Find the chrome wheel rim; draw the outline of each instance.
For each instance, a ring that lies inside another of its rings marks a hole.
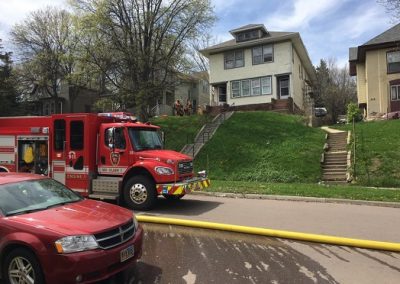
[[[22,257],[15,257],[11,262],[9,266],[8,272],[10,281],[13,284],[34,284],[35,282],[35,275],[34,270],[31,263],[26,258]]]
[[[138,184],[140,183],[133,185],[130,190],[130,197],[133,202],[137,204],[141,204],[145,202],[147,198],[147,191],[146,187],[142,184]]]

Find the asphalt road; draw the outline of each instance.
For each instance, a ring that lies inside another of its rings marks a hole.
[[[143,258],[133,268],[104,283],[274,283],[400,283],[400,253],[389,252],[303,242],[249,235],[163,225],[145,224],[145,244]],[[274,229],[383,241],[400,242],[400,210],[396,208],[344,204],[225,198],[193,195],[178,201],[159,199],[156,209],[149,212],[136,212],[142,214],[260,227]]]
[[[145,235],[144,254],[142,258],[137,264],[126,271],[101,284],[178,283],[192,284],[199,283],[298,283],[399,283],[400,275],[400,253],[384,252],[370,250],[291,241],[258,236],[199,229],[194,229],[176,226],[145,224]]]

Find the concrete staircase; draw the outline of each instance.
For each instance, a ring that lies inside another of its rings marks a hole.
[[[290,113],[290,103],[288,99],[277,99],[272,102],[272,110],[273,112],[286,113]]]
[[[321,163],[322,171],[322,180],[327,183],[347,183],[347,170],[348,166],[347,162],[348,158],[347,147],[347,132],[336,132],[327,134],[327,139],[326,143],[324,147],[325,151],[322,155]]]
[[[229,112],[224,112],[217,115],[211,122],[204,125],[198,133],[194,139],[194,143],[185,145],[180,152],[189,156],[195,158],[200,151],[203,146],[210,140],[215,133],[218,128],[221,124],[232,116],[234,112],[233,111]]]

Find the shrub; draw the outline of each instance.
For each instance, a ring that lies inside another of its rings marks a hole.
[[[349,123],[353,121],[353,118],[355,122],[362,121],[363,117],[361,111],[356,103],[349,103],[347,106],[347,120]]]

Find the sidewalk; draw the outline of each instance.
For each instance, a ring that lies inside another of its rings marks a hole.
[[[153,215],[167,217],[213,222],[237,225],[260,227],[264,228],[342,237],[389,242],[400,242],[400,212],[399,208],[364,205],[337,203],[326,203],[309,201],[300,201],[236,198],[199,195],[187,195],[182,200],[173,202],[160,198],[158,204],[154,210],[147,212],[136,212],[140,214]]]

